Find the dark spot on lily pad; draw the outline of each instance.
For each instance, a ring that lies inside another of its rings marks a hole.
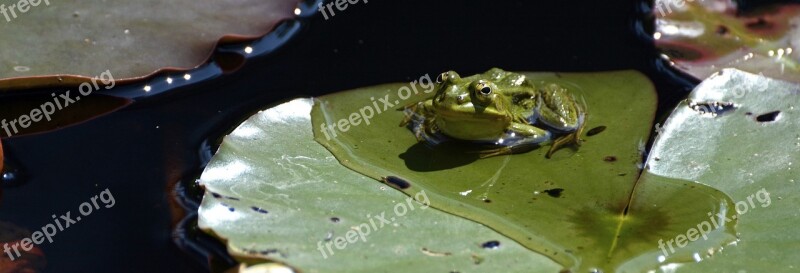
[[[780,114],[780,111],[775,111],[767,113],[758,116],[756,117],[756,121],[761,122],[771,122],[775,121]]]
[[[254,207],[251,207],[252,210],[259,213],[266,214],[268,213],[268,211],[258,207],[252,206]]]
[[[489,199],[484,199],[483,201],[486,203],[490,203],[493,202]]]
[[[657,45],[661,50],[665,54],[671,58],[676,60],[695,61],[699,61],[714,55],[707,50],[690,44],[677,42],[673,42],[657,41]]]
[[[403,179],[393,176],[388,176],[383,178],[383,182],[390,185],[391,186],[402,190],[407,189],[412,185],[407,181]]]
[[[721,115],[727,113],[736,109],[737,107],[734,103],[728,102],[708,101],[704,101],[700,102],[690,101],[688,105],[690,108],[699,113],[708,115],[715,116]]]
[[[260,254],[265,255],[267,255],[279,253],[280,252],[276,249],[269,249],[261,251],[260,250]]]
[[[548,194],[549,196],[557,198],[562,196],[561,195],[564,190],[563,188],[556,188],[552,189],[544,190],[543,192]]]
[[[586,134],[588,136],[593,136],[598,134],[606,130],[607,127],[605,126],[598,126],[589,130]]]
[[[613,162],[617,161],[617,157],[613,156],[605,156],[603,160],[607,162]]]
[[[761,30],[768,29],[772,28],[773,24],[760,17],[757,20],[746,23],[746,27],[756,30]]]
[[[336,217],[334,217],[330,218],[331,221],[335,223],[336,223],[340,222],[340,218]]]
[[[483,248],[490,249],[496,249],[500,247],[500,242],[495,240],[490,241],[486,242],[481,245]]]
[[[722,25],[719,25],[716,30],[716,33],[720,35],[724,35],[728,33],[729,31],[729,30],[726,26]]]

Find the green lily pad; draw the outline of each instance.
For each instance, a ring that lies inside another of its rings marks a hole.
[[[239,260],[252,265],[255,258],[286,263],[305,272],[556,272],[561,267],[546,257],[533,252],[483,225],[427,207],[424,196],[419,196],[420,202],[408,198],[403,194],[342,166],[326,149],[314,141],[311,126],[312,99],[297,99],[255,114],[227,136],[201,176],[200,183],[207,189],[199,211],[198,225],[226,242],[230,253]],[[336,246],[357,230],[365,231],[373,222],[376,228],[362,239],[358,236],[341,249]],[[499,244],[498,248],[482,248],[486,242]],[[394,211],[402,212],[401,206],[409,210],[401,215]],[[392,222],[382,224],[378,216]]]
[[[726,69],[701,83],[683,104],[677,107],[661,129],[647,162],[650,173],[680,179],[699,181],[720,190],[731,196],[736,202],[739,236],[740,240],[735,247],[728,248],[707,261],[680,266],[677,271],[686,272],[794,272],[800,268],[800,253],[794,251],[800,238],[797,227],[800,223],[798,185],[800,177],[796,163],[800,162],[800,85],[780,81],[732,69]],[[715,102],[735,107],[717,108],[705,106]]]
[[[733,222],[719,225],[706,233],[708,240],[694,242],[670,255],[663,255],[658,241],[675,237],[708,217],[707,212],[730,216],[733,203],[722,193],[701,184],[647,174],[639,180],[642,144],[648,139],[655,109],[655,94],[650,80],[635,71],[618,72],[577,74],[525,73],[532,82],[549,81],[570,87],[571,91],[586,102],[588,110],[587,129],[605,126],[603,133],[585,137],[586,142],[578,151],[560,150],[550,159],[545,158],[546,149],[538,149],[528,153],[479,160],[477,154],[459,152],[459,146],[432,150],[417,141],[411,132],[397,125],[404,115],[394,108],[431,96],[417,87],[399,84],[378,86],[325,96],[317,99],[312,115],[316,139],[336,155],[342,164],[375,179],[385,181],[412,196],[425,191],[433,207],[482,223],[529,248],[545,255],[574,272],[585,272],[596,269],[606,272],[647,270],[671,263],[690,261],[698,251],[705,257],[734,239]],[[373,117],[367,120],[368,107],[372,109]],[[410,92],[417,95],[403,100]]]
[[[4,3],[0,10],[0,33],[4,34],[0,42],[0,48],[8,49],[0,52],[0,89],[49,86],[67,84],[76,85],[108,69],[122,82],[143,78],[161,70],[178,71],[194,68],[206,61],[218,42],[236,42],[255,39],[270,31],[281,21],[292,17],[299,0],[185,1],[121,1],[109,0],[101,3],[67,0],[25,0]]]

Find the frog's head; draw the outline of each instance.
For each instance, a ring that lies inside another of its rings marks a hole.
[[[432,101],[432,107],[438,127],[447,134],[454,137],[467,140],[490,139],[503,132],[511,122],[510,106],[507,98],[501,95],[496,85],[492,82],[492,78],[481,75],[477,75],[465,78],[461,78],[456,72],[450,71],[438,76],[436,81],[438,90]]]

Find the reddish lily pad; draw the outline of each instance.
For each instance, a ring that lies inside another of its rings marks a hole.
[[[800,77],[800,28],[800,5],[794,4],[775,5],[746,13],[739,12],[734,2],[727,0],[703,1],[684,1],[658,0],[653,10],[657,18],[654,36],[656,44],[673,63],[676,67],[699,79],[706,78],[723,68],[732,67],[753,73],[760,73],[770,77],[797,82]]]
[[[161,71],[180,71],[194,68],[207,60],[217,43],[240,42],[257,38],[273,30],[279,22],[294,16],[299,0],[185,1],[127,1],[111,0],[100,3],[70,0],[64,1],[53,1],[41,0],[22,8],[15,6],[5,3],[7,18],[0,13],[0,33],[4,33],[4,39],[0,39],[0,47],[5,49],[0,54],[0,90],[61,85],[76,85],[103,71],[110,70],[122,82],[140,79]]]

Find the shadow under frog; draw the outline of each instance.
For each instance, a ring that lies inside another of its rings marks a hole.
[[[462,78],[455,71],[444,72],[436,79],[436,94],[429,99],[400,108],[406,114],[400,125],[408,127],[420,141],[400,156],[411,170],[430,171],[452,168],[468,164],[481,158],[527,152],[544,145],[550,144],[547,159],[560,148],[570,145],[578,146],[583,142],[580,138],[585,122],[585,106],[578,103],[566,88],[554,83],[542,83],[535,85],[523,75],[494,68],[484,73]]]

